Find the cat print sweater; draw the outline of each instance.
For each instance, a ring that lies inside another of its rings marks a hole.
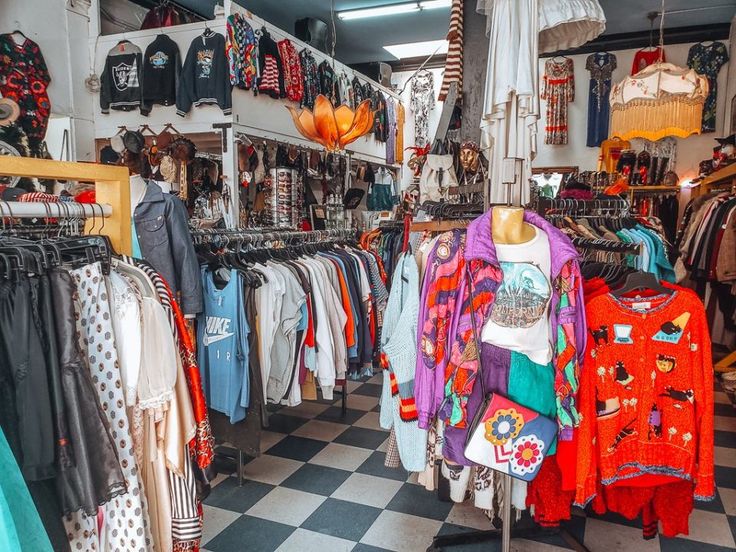
[[[577,441],[576,504],[586,505],[595,495],[598,478],[605,486],[654,486],[681,480],[694,481],[696,499],[707,500],[714,497],[713,373],[710,338],[703,305],[695,293],[679,287],[670,295],[664,294],[647,298],[617,298],[608,293],[593,298],[585,305],[589,333],[580,390],[581,421]]]

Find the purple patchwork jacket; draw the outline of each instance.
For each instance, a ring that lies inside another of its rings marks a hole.
[[[479,348],[473,338],[468,274],[472,280],[475,318],[479,332],[489,317],[496,292],[503,278],[491,232],[492,209],[469,224],[467,233],[457,230],[443,234],[438,240],[429,257],[422,292],[418,325],[418,348],[415,391],[420,427],[427,429],[437,414],[451,427],[465,428],[475,412],[467,412],[468,398],[472,392],[479,366]],[[550,324],[555,343],[554,355],[555,387],[560,440],[572,440],[572,429],[580,423],[576,402],[581,364],[585,349],[586,331],[582,283],[576,249],[562,232],[536,213],[526,210],[523,220],[546,232],[550,243],[552,294],[550,305]]]

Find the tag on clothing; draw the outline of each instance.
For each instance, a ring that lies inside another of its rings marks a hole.
[[[651,302],[637,302],[632,304],[632,308],[635,310],[643,311],[651,308]]]

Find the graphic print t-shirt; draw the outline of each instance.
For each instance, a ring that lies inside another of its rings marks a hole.
[[[535,237],[530,241],[520,244],[496,244],[496,252],[503,274],[503,279],[496,294],[490,317],[482,328],[481,341],[524,354],[535,363],[545,365],[552,361],[552,349],[550,341],[549,316],[549,306],[551,294],[551,285],[550,281],[551,263],[549,241],[546,233],[535,227]]]

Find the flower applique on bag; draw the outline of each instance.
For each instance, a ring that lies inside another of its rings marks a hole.
[[[533,480],[541,467],[543,459],[556,439],[557,425],[553,420],[497,394],[490,393],[487,397],[470,426],[464,452],[467,459],[473,462],[525,481]]]

